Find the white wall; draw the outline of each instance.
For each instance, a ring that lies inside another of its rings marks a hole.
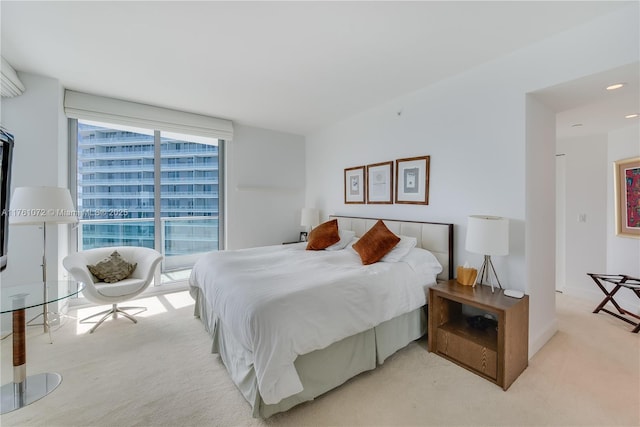
[[[566,160],[564,154],[557,154],[556,157],[556,285],[556,291],[563,292],[566,285],[566,246],[567,246],[565,229],[566,225]]]
[[[319,207],[323,216],[338,214],[424,221],[449,222],[456,224],[455,231],[456,262],[463,263],[468,259],[471,263],[480,266],[482,255],[469,254],[464,251],[464,244],[467,216],[471,214],[488,214],[505,216],[514,220],[511,224],[512,234],[511,263],[507,263],[505,257],[494,257],[494,262],[502,281],[508,286],[523,289],[522,272],[524,249],[522,245],[524,225],[524,166],[521,161],[511,161],[506,159],[524,159],[524,146],[509,138],[509,134],[519,134],[519,140],[524,136],[524,97],[524,93],[514,98],[498,79],[478,84],[477,77],[467,73],[422,90],[416,93],[364,113],[307,138],[307,205]],[[345,205],[343,198],[343,168],[429,154],[431,161],[429,205]],[[498,106],[519,103],[517,108],[485,108],[489,98]],[[508,196],[495,198],[495,194]]]
[[[531,354],[544,345],[557,329],[555,305],[555,225],[556,221],[555,214],[555,112],[538,101],[532,96],[526,96],[526,149],[525,168],[526,172],[525,187],[526,198],[525,207],[525,280],[527,292],[530,296],[529,315],[530,328],[529,349]]]
[[[564,292],[571,294],[591,297],[600,292],[587,273],[604,273],[607,269],[607,240],[606,236],[607,210],[607,135],[602,134],[561,140],[557,140],[556,151],[563,154],[565,159],[565,179],[566,187],[565,210],[566,214],[563,223],[559,224],[559,230],[564,230],[566,242],[565,285]],[[584,222],[579,218],[584,214]]]
[[[57,186],[64,187],[68,185],[67,164],[68,153],[67,128],[63,113],[63,88],[56,79],[20,72],[18,74],[26,89],[22,95],[14,98],[1,98],[0,122],[15,136],[12,170],[12,188],[23,186]],[[40,283],[42,278],[43,232],[40,226],[10,226],[9,231],[8,262],[6,270],[0,274],[0,284],[2,288],[32,283]],[[53,281],[68,276],[61,265],[61,260],[66,252],[60,252],[60,248],[66,249],[68,242],[67,233],[70,225],[51,226],[47,227],[47,281]],[[68,301],[64,300],[59,303],[49,304],[49,312],[65,312]],[[27,317],[29,319],[42,312],[41,307],[28,310]],[[7,316],[1,319],[3,331],[8,329]],[[53,286],[48,292],[56,293],[57,289]]]
[[[566,239],[566,285],[564,291],[568,294],[591,300],[595,305],[602,300],[603,295],[586,273],[626,274],[640,278],[640,240],[615,235],[614,161],[623,159],[640,156],[640,126],[636,124],[611,132],[607,135],[595,135],[561,140],[557,140],[557,153],[565,153],[566,173],[566,216],[559,226],[559,232],[564,232]],[[623,289],[617,295],[616,300],[624,307],[632,311],[638,311],[638,299],[632,292]],[[586,215],[586,222],[581,222],[578,215]]]
[[[608,254],[606,268],[606,272],[613,274],[627,274],[634,277],[640,277],[640,239],[616,236],[615,231],[615,216],[614,177],[613,162],[633,157],[640,157],[640,125],[634,125],[611,132],[608,136],[607,169],[607,196],[606,245]],[[623,307],[640,313],[637,297],[627,290],[621,290],[620,294]]]
[[[527,181],[547,173],[555,175],[555,136],[548,130],[552,123],[546,123],[547,141],[527,141],[527,93],[639,60],[638,9],[635,5],[526,48],[365,112],[307,137],[307,205],[320,208],[324,217],[331,213],[390,218],[453,222],[455,226],[455,264],[462,264],[467,259],[474,265],[481,265],[481,256],[465,253],[466,216],[479,213],[501,215],[511,219],[511,244],[509,257],[495,257],[496,270],[507,287],[524,290],[532,295],[531,304],[535,314],[530,315],[530,354],[535,353],[555,329],[554,286],[555,219],[553,179],[548,179],[540,186],[549,193],[542,206],[535,186],[527,185]],[[343,168],[427,154],[431,156],[430,204],[426,206],[396,205],[345,205],[343,201]],[[525,244],[525,228],[527,237],[536,236],[535,244]],[[546,115],[540,105],[543,123]],[[545,138],[542,130],[538,137]]]
[[[18,74],[26,89],[23,95],[13,98],[2,98],[1,122],[15,137],[15,147],[13,157],[12,188],[23,186],[55,186],[68,187],[67,170],[68,147],[66,121],[62,120],[63,89],[56,79],[20,72]],[[10,226],[9,234],[8,263],[7,269],[1,274],[3,287],[41,281],[42,277],[41,263],[43,232],[38,226]],[[58,230],[68,226],[47,226],[47,278],[54,280],[63,272],[59,271],[58,248]],[[66,241],[60,243],[66,245]]]
[[[304,205],[305,171],[305,150],[304,137],[240,125],[234,125],[234,140],[226,144],[226,249],[233,249],[278,244],[288,241],[298,240],[300,228],[300,210]]]

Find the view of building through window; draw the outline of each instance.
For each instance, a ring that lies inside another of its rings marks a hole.
[[[218,249],[218,217],[219,201],[217,140],[161,133],[160,138],[160,159],[155,159],[155,131],[82,121],[78,121],[77,154],[77,204],[80,215],[80,225],[78,229],[78,250],[115,245],[156,247],[156,240],[162,246],[155,248],[164,254],[163,271],[190,267],[200,253]],[[160,161],[160,184],[159,201],[155,195],[155,162]],[[155,206],[159,203],[160,230],[155,227]]]

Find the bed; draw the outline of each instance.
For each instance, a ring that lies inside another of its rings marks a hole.
[[[415,238],[416,246],[400,263],[381,262],[363,267],[356,253],[348,247],[337,251],[305,251],[305,243],[230,251],[212,252],[202,257],[194,266],[190,279],[190,291],[196,302],[194,312],[213,339],[212,352],[219,354],[232,379],[252,408],[254,418],[265,418],[323,394],[362,372],[373,369],[396,351],[424,335],[426,331],[425,305],[428,286],[453,277],[453,224],[384,220],[386,227],[396,235]],[[352,232],[358,239],[377,223],[378,219],[337,216],[330,216],[337,221],[339,230]],[[434,263],[442,268],[433,270]]]

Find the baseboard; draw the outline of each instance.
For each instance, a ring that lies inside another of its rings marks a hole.
[[[548,323],[536,337],[530,337],[529,344],[529,361],[553,336],[558,330],[558,322],[556,317],[550,322]]]
[[[593,289],[586,289],[582,287],[574,287],[568,286],[563,289],[563,294],[579,298],[593,302],[593,309],[604,299],[605,295],[598,289],[594,283]],[[638,299],[629,289],[620,289],[620,291],[616,294],[615,299],[618,304],[625,309],[640,315],[640,304],[638,303]]]
[[[593,284],[593,289],[586,289],[583,287],[565,286],[563,290],[563,294],[575,297],[594,302],[596,304],[604,298],[604,294]]]

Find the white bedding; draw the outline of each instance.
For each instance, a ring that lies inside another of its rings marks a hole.
[[[247,351],[255,370],[260,393],[265,403],[272,404],[303,390],[294,365],[296,356],[327,347],[334,342],[371,328],[385,321],[425,305],[426,288],[434,283],[441,268],[430,253],[421,249],[413,249],[405,262],[380,262],[364,267],[358,256],[350,247],[336,251],[305,251],[305,244],[291,244],[232,251],[211,252],[203,256],[194,266],[190,279],[191,288],[198,288],[200,295],[226,329],[232,331],[235,338]]]

